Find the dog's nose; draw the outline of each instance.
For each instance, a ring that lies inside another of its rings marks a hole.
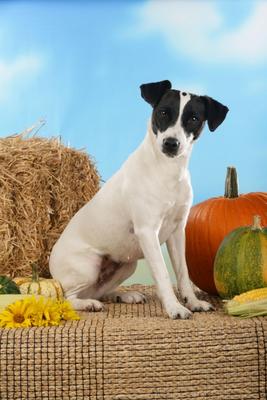
[[[169,137],[163,140],[163,145],[166,151],[173,153],[175,153],[178,149],[180,144],[178,140],[177,139],[172,137]]]

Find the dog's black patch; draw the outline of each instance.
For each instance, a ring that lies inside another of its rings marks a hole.
[[[194,140],[198,138],[202,130],[204,122],[207,120],[210,131],[214,131],[224,120],[228,111],[228,108],[222,104],[208,96],[203,96],[191,95],[191,100],[185,105],[181,119],[183,128],[188,135],[192,133],[194,137]]]
[[[191,95],[191,98],[184,108],[181,120],[182,125],[187,135],[193,134],[194,140],[197,139],[201,132],[203,124],[206,119],[206,108],[204,103],[201,97],[196,95]]]
[[[162,97],[158,104],[154,109],[152,115],[152,128],[154,133],[157,134],[158,131],[163,132],[169,128],[169,127],[174,126],[179,116],[180,100],[180,91],[176,90],[168,90]]]

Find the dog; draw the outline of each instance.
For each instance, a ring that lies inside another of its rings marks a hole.
[[[169,317],[173,319],[187,319],[196,311],[207,311],[213,309],[211,304],[197,298],[188,274],[185,256],[185,226],[192,202],[192,190],[188,165],[193,145],[200,135],[207,120],[209,131],[214,131],[224,120],[228,111],[227,107],[210,97],[196,95],[173,89],[169,80],[140,85],[142,98],[152,106],[153,112],[148,124],[147,134],[139,147],[133,152],[122,166],[101,188],[90,201],[79,210],[70,221],[54,246],[51,253],[49,263],[51,275],[61,283],[66,297],[76,310],[101,311],[104,307],[102,301],[108,300],[116,302],[135,303],[146,302],[145,295],[136,291],[121,292],[116,289],[122,282],[134,273],[139,259],[145,258],[149,266],[156,285],[158,295]],[[160,247],[162,243],[166,243],[177,281],[177,287],[185,303],[183,306],[177,299]]]

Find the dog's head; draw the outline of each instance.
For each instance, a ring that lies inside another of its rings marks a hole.
[[[200,96],[171,89],[171,84],[169,80],[165,80],[160,82],[144,84],[140,86],[142,96],[153,108],[151,123],[156,143],[161,151],[169,157],[178,157],[186,152],[191,146],[194,140],[198,138],[203,128],[206,120],[210,131],[214,131],[224,120],[228,111],[227,107],[208,96]]]

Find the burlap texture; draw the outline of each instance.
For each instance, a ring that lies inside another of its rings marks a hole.
[[[198,399],[242,400],[266,399],[267,385],[266,371],[267,321],[264,317],[244,320],[240,320],[224,314],[220,300],[214,297],[209,299],[217,308],[216,312],[202,313],[195,313],[191,320],[169,320],[155,294],[155,287],[134,286],[134,288],[149,294],[149,303],[139,305],[107,304],[105,313],[82,313],[82,320],[78,322],[68,322],[60,327],[0,330],[1,357],[0,362],[1,383],[0,396],[1,400],[50,400],[54,399],[67,400],[79,399],[100,400],[185,400]]]

